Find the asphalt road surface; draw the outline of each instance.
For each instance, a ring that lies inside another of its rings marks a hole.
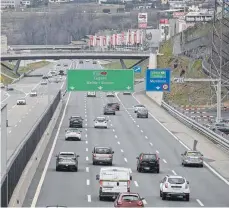
[[[23,206],[27,206],[36,205],[36,207],[43,207],[53,205],[59,205],[71,207],[113,207],[113,201],[99,201],[99,184],[96,180],[96,174],[98,174],[102,165],[92,166],[92,150],[94,146],[99,145],[112,147],[114,151],[114,166],[131,168],[133,177],[131,188],[131,192],[138,192],[141,196],[145,198],[145,207],[197,207],[204,206],[225,207],[229,206],[229,187],[206,168],[194,168],[182,167],[181,162],[181,155],[185,150],[183,146],[177,141],[159,124],[150,116],[148,119],[138,119],[134,113],[132,107],[138,102],[130,95],[123,95],[120,93],[114,98],[107,98],[105,93],[97,93],[97,98],[86,98],[86,92],[73,92],[66,95],[66,106],[54,132],[52,138],[55,144],[53,153],[51,150],[52,143],[47,149],[30,186]],[[166,174],[175,175],[182,175],[190,182],[191,194],[189,202],[177,200],[162,201],[159,195],[159,182]],[[73,151],[80,155],[78,172],[55,172],[56,159],[55,155],[61,151]],[[147,152],[158,153],[160,157],[160,173],[138,173],[136,169],[136,157],[142,152]],[[108,129],[95,129],[93,126],[93,121],[95,117],[102,115],[103,109],[103,105],[111,101],[116,101],[121,103],[121,109],[115,116],[109,116],[109,125]],[[84,127],[82,130],[82,141],[76,142],[64,141],[65,130],[69,124],[69,117],[73,115],[81,115],[84,119]],[[91,63],[85,63],[77,67],[94,68],[101,66],[93,65]]]
[[[50,83],[48,87],[48,85],[39,85],[43,77],[26,77],[18,82],[12,85],[14,89],[13,91],[8,91],[2,90],[7,96],[1,98],[2,103],[6,103],[8,111],[7,115],[9,127],[7,129],[8,136],[7,141],[7,156],[8,160],[13,154],[15,150],[35,124],[47,108],[48,107],[49,99],[51,101],[59,90],[64,88],[65,82],[65,77],[63,77],[63,81],[59,83]],[[47,74],[50,70],[56,68],[55,64],[52,64],[36,70],[30,74]],[[17,105],[17,99],[26,98],[26,105]],[[37,97],[30,97],[29,93],[32,90],[36,90],[38,95]],[[67,60],[70,67],[71,61]],[[64,61],[60,61],[61,64]]]

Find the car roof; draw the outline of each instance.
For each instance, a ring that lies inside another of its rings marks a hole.
[[[70,154],[68,155],[74,154],[75,156],[75,153],[73,152],[59,152],[60,156],[62,154]]]
[[[80,131],[80,129],[76,128],[68,128],[65,130],[70,131]]]
[[[174,175],[167,175],[168,178],[181,178],[186,179],[182,176]]]
[[[112,149],[111,147],[100,146],[96,146],[93,148],[97,148],[95,149],[99,148]]]
[[[83,118],[80,116],[72,116],[69,118]]]
[[[186,152],[191,153],[200,153],[200,151],[195,151],[189,150]]]

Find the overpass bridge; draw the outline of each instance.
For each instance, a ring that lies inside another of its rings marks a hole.
[[[72,52],[66,51],[67,52],[62,51],[56,52],[58,51],[43,51],[45,52],[27,53],[19,52],[21,53],[13,53],[1,54],[1,61],[20,60],[28,60],[53,59],[57,60],[60,59],[133,59],[140,60],[138,59],[144,60],[150,57],[150,52],[148,51],[76,51]]]
[[[14,51],[27,50],[57,50],[59,49],[64,50],[80,50],[83,46],[87,46],[84,44],[79,44],[75,45],[9,45],[9,48]]]

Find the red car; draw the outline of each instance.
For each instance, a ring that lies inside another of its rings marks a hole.
[[[126,193],[120,193],[116,199],[114,203],[114,207],[144,207],[144,203],[143,202],[144,198],[143,197],[142,199],[138,193],[132,193],[128,192]]]

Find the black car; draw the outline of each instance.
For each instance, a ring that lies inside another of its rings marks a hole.
[[[77,155],[73,152],[61,152],[55,157],[57,157],[56,162],[56,171],[65,170],[79,171],[78,170],[78,159],[79,155]]]
[[[160,168],[159,159],[160,159],[157,154],[142,153],[136,158],[137,160],[137,171],[140,172],[147,171],[145,172],[149,171],[154,172],[155,170],[157,174],[158,173],[160,172]]]
[[[64,70],[59,70],[59,75],[63,76],[64,74],[65,76],[64,71]]]
[[[70,120],[69,124],[69,128],[83,128],[83,118],[80,116],[71,116],[69,120]]]
[[[112,108],[116,111],[119,111],[120,109],[120,104],[118,103],[108,103],[107,106]]]
[[[112,106],[114,105],[110,105],[108,104],[104,106],[104,115],[109,115],[107,114],[115,115],[116,114],[115,110],[116,111],[114,107]]]

